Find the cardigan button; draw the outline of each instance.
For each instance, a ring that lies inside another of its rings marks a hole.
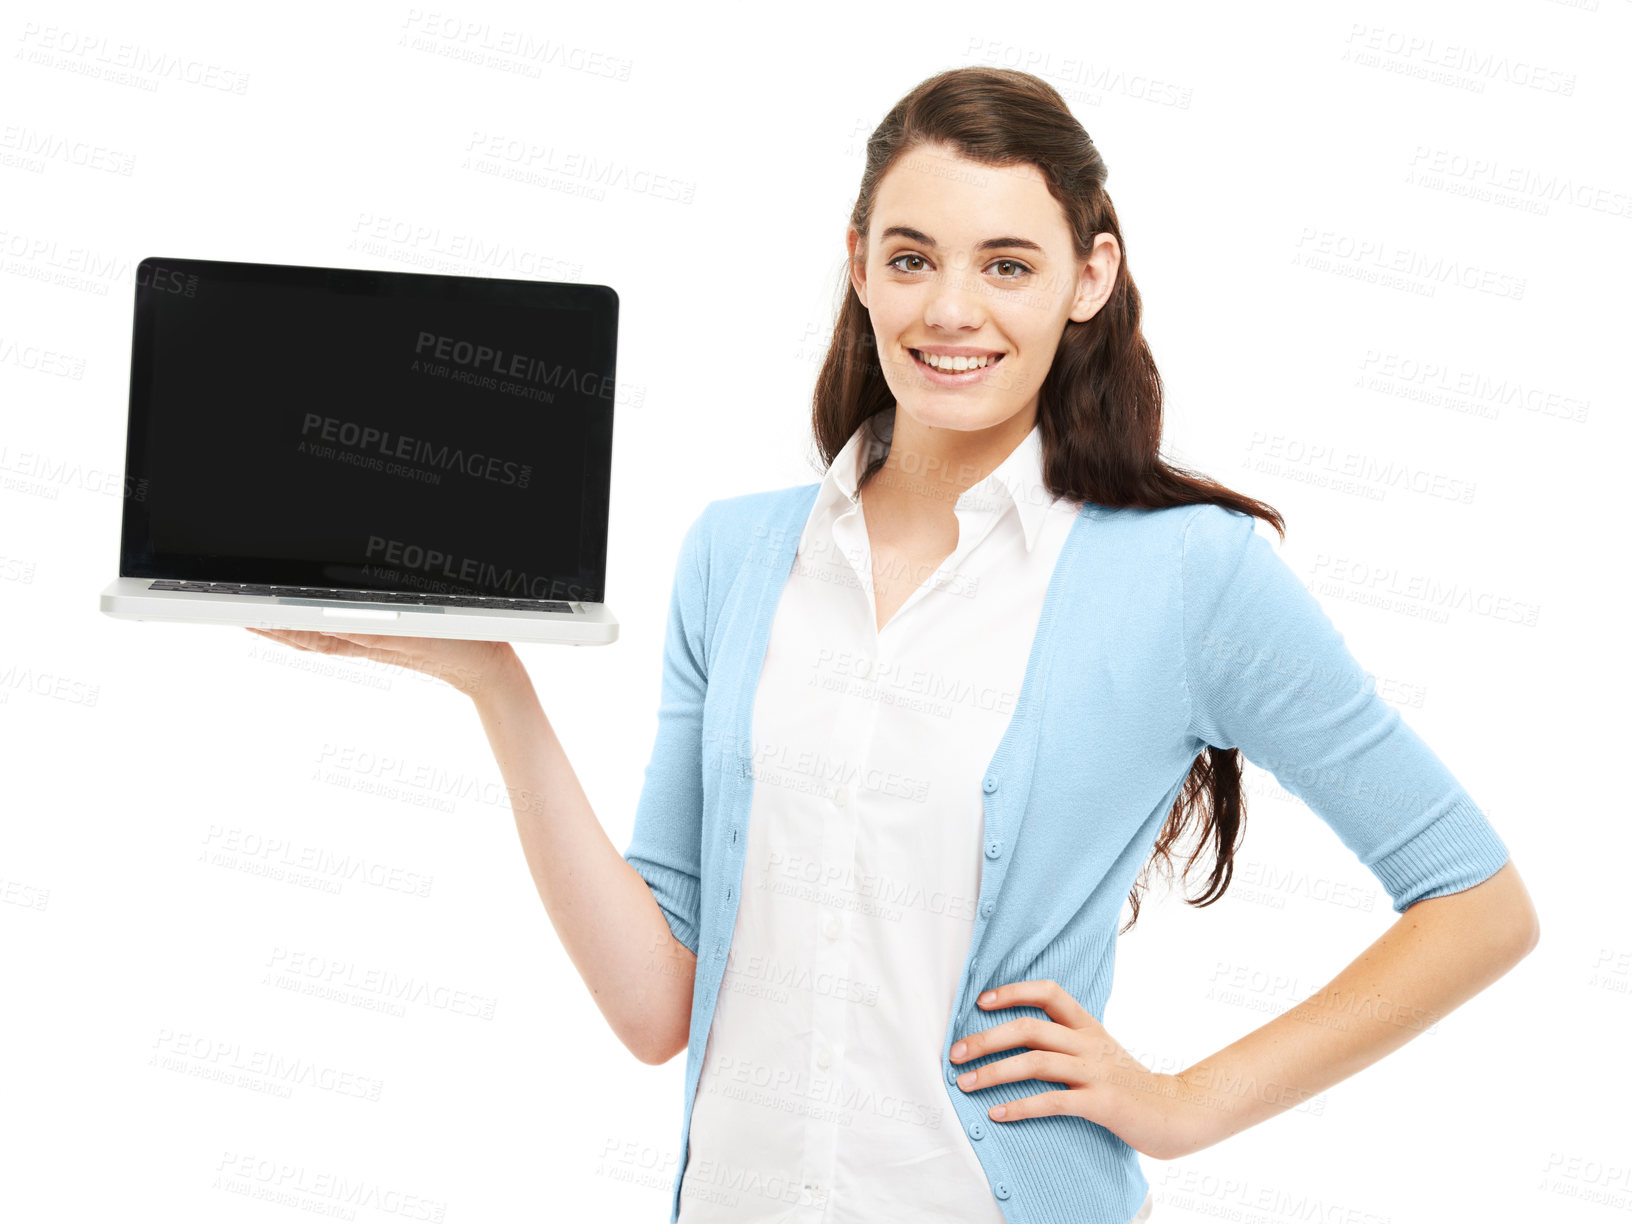
[[[970,1124],[968,1128],[968,1133],[970,1138],[977,1141],[983,1139],[985,1135],[985,1130],[983,1125],[977,1121]]]
[[[985,854],[987,858],[994,859],[998,858],[1002,852],[1002,839],[993,837],[987,841],[985,849]]]
[[[988,918],[992,915],[995,909],[995,901],[988,899],[981,903],[980,908],[981,915]]]
[[[949,1064],[946,1070],[946,1079],[949,1084],[956,1084],[958,1076],[961,1072],[957,1065],[953,1064]]]
[[[995,776],[988,775],[983,781],[983,791],[988,794],[995,792],[998,788],[998,782]]]
[[[994,1184],[993,1190],[996,1197],[1001,1200],[1007,1200],[1010,1196],[1010,1190],[1005,1182],[1000,1181]]]

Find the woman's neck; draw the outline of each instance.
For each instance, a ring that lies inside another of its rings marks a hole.
[[[931,522],[953,519],[956,501],[965,491],[986,478],[1011,455],[1035,425],[1035,409],[1015,415],[992,426],[974,431],[928,426],[896,408],[885,461],[859,492],[896,518]]]

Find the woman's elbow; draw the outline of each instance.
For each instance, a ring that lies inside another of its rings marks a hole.
[[[653,1066],[660,1066],[670,1061],[679,1053],[685,1050],[689,1043],[689,1036],[676,1041],[672,1035],[656,1034],[649,1034],[634,1038],[625,1039],[624,1044],[642,1064]]]
[[[1503,933],[1502,945],[1506,951],[1509,962],[1515,964],[1531,954],[1539,944],[1540,931],[1539,918],[1532,899],[1513,863],[1509,861],[1481,886],[1481,891],[1492,893],[1489,903],[1498,917],[1494,919]]]
[[[1520,934],[1516,959],[1522,959],[1530,955],[1538,945],[1540,934],[1539,919],[1532,907],[1528,909],[1520,927]]]
[[[1523,959],[1531,954],[1539,944],[1540,933],[1539,916],[1529,893],[1510,861],[1502,870],[1511,876],[1507,883],[1510,920],[1513,931],[1513,947],[1515,961]]]

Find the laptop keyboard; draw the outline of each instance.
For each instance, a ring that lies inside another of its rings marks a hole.
[[[159,591],[186,591],[250,596],[314,598],[384,604],[450,606],[569,613],[573,610],[568,602],[559,600],[471,596],[422,592],[395,592],[340,588],[314,588],[258,584],[206,582],[179,580],[152,580],[147,589]]]

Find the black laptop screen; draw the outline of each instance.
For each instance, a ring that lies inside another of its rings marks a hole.
[[[606,286],[195,260],[151,258],[137,269],[121,576],[603,602],[618,297]]]

